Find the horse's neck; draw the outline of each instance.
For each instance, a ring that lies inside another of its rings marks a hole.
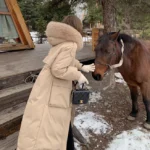
[[[147,80],[147,78],[145,78],[145,74],[149,74],[150,73],[148,68],[150,67],[150,53],[147,48],[146,48],[139,42],[137,42],[132,49],[126,49],[131,47],[125,43],[125,49],[123,57],[123,64],[118,70],[122,75],[126,82],[131,84],[140,83],[142,81]]]
[[[124,55],[129,55],[134,52],[135,46],[136,48],[136,43],[134,43],[124,42]]]
[[[135,60],[136,58],[140,58],[141,55],[150,55],[150,51],[139,41],[138,40],[133,43],[124,42],[124,55],[130,59],[132,59],[134,58],[130,56],[134,56]]]
[[[135,68],[137,65],[144,64],[144,63],[150,61],[147,59],[150,59],[150,54],[145,48],[142,44],[141,42],[137,41],[136,41],[132,44],[133,43],[124,42],[124,47],[123,60],[123,64],[120,68],[119,71],[120,69],[120,71],[124,69],[124,70],[128,71],[127,72],[133,68]],[[147,56],[148,54],[149,56],[149,57]]]

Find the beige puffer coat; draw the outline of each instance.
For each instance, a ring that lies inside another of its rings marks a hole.
[[[49,43],[53,46],[47,56],[44,60],[45,65],[39,75],[33,88],[28,101],[24,114],[19,135],[18,142],[17,150],[66,150],[66,146],[69,127],[70,122],[71,118],[71,112],[72,106],[71,101],[72,81],[80,79],[81,72],[77,70],[81,70],[82,64],[75,59],[76,51],[82,48],[83,44],[82,37],[79,32],[70,26],[63,23],[54,22],[50,22],[47,27],[46,32],[48,39]]]

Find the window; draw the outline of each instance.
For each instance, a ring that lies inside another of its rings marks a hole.
[[[16,0],[0,0],[0,50],[15,50],[26,49],[30,49],[34,48],[34,45],[29,32],[26,25],[21,13],[21,12]]]

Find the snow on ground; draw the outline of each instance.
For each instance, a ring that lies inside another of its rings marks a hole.
[[[30,34],[34,43],[37,43],[38,41],[38,32],[36,32],[32,31],[31,33],[30,31]]]
[[[89,140],[89,138],[92,137],[91,132],[97,135],[98,134],[104,134],[111,129],[111,126],[103,119],[104,117],[100,115],[98,115],[92,112],[84,112],[75,117],[74,125],[78,128],[80,132],[83,136],[83,137],[87,139],[88,142]],[[93,92],[90,94],[89,103],[95,103],[102,99],[101,94],[100,92]],[[79,144],[75,142],[75,146],[76,150],[81,150],[81,148],[80,144]]]
[[[30,35],[33,37],[37,37],[38,36],[38,32],[36,32],[32,31],[31,33],[30,31]]]
[[[122,84],[126,85],[126,83],[123,78],[121,74],[119,73],[115,73],[115,82],[120,83],[124,83]]]
[[[33,32],[30,32],[30,34],[32,38],[34,43],[38,43],[39,38],[38,40],[39,33],[35,31],[31,31]],[[83,42],[91,43],[90,42],[92,41],[92,37],[90,36],[85,36],[87,37],[83,37]],[[43,38],[43,42],[45,43],[49,43],[46,41],[46,38]]]
[[[150,132],[147,131],[147,130],[140,128],[136,128],[138,129],[134,129],[129,131],[125,131],[115,137],[114,139],[106,150],[150,150]]]
[[[98,135],[100,134],[104,134],[108,132],[109,130],[110,132],[111,126],[103,119],[104,117],[100,115],[98,115],[92,112],[84,112],[75,117],[75,121],[74,124],[79,130],[84,137],[89,141],[89,138],[92,137],[91,132],[94,134]]]
[[[132,130],[126,131],[124,131],[118,135],[115,136],[113,140],[109,142],[108,148],[105,149],[108,150],[150,150],[150,132],[142,128],[138,127],[138,128]],[[90,111],[85,111],[76,116],[75,119],[74,125],[78,128],[81,134],[85,137],[88,142],[90,142],[90,138],[97,140],[96,136],[97,137],[102,135],[106,135],[108,134],[112,131],[113,127],[113,126],[108,124],[105,120],[104,116],[102,116]],[[101,92],[92,92],[90,96],[89,104],[90,103],[96,103],[102,99],[101,94]],[[126,83],[120,73],[115,73],[115,81],[126,85]],[[75,143],[75,146],[77,150],[81,150],[82,149],[80,145],[81,144]],[[79,108],[81,107],[80,105]]]
[[[102,93],[98,92],[93,92],[90,94],[89,103],[99,102],[98,101],[102,99],[101,95],[100,94]]]
[[[89,44],[92,40],[92,37],[90,36],[85,36],[87,37],[83,37],[83,42],[88,42]]]
[[[75,144],[76,145],[74,145],[76,150],[82,150],[81,145],[80,147],[80,143],[79,145],[76,141]]]

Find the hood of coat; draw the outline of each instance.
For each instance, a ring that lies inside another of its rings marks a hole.
[[[82,49],[83,45],[83,42],[81,34],[75,29],[69,25],[65,24],[66,23],[54,22],[53,21],[51,22],[47,25],[46,32],[47,38],[49,43],[53,46],[57,45],[64,42],[75,42],[77,45],[77,50],[78,50]]]

